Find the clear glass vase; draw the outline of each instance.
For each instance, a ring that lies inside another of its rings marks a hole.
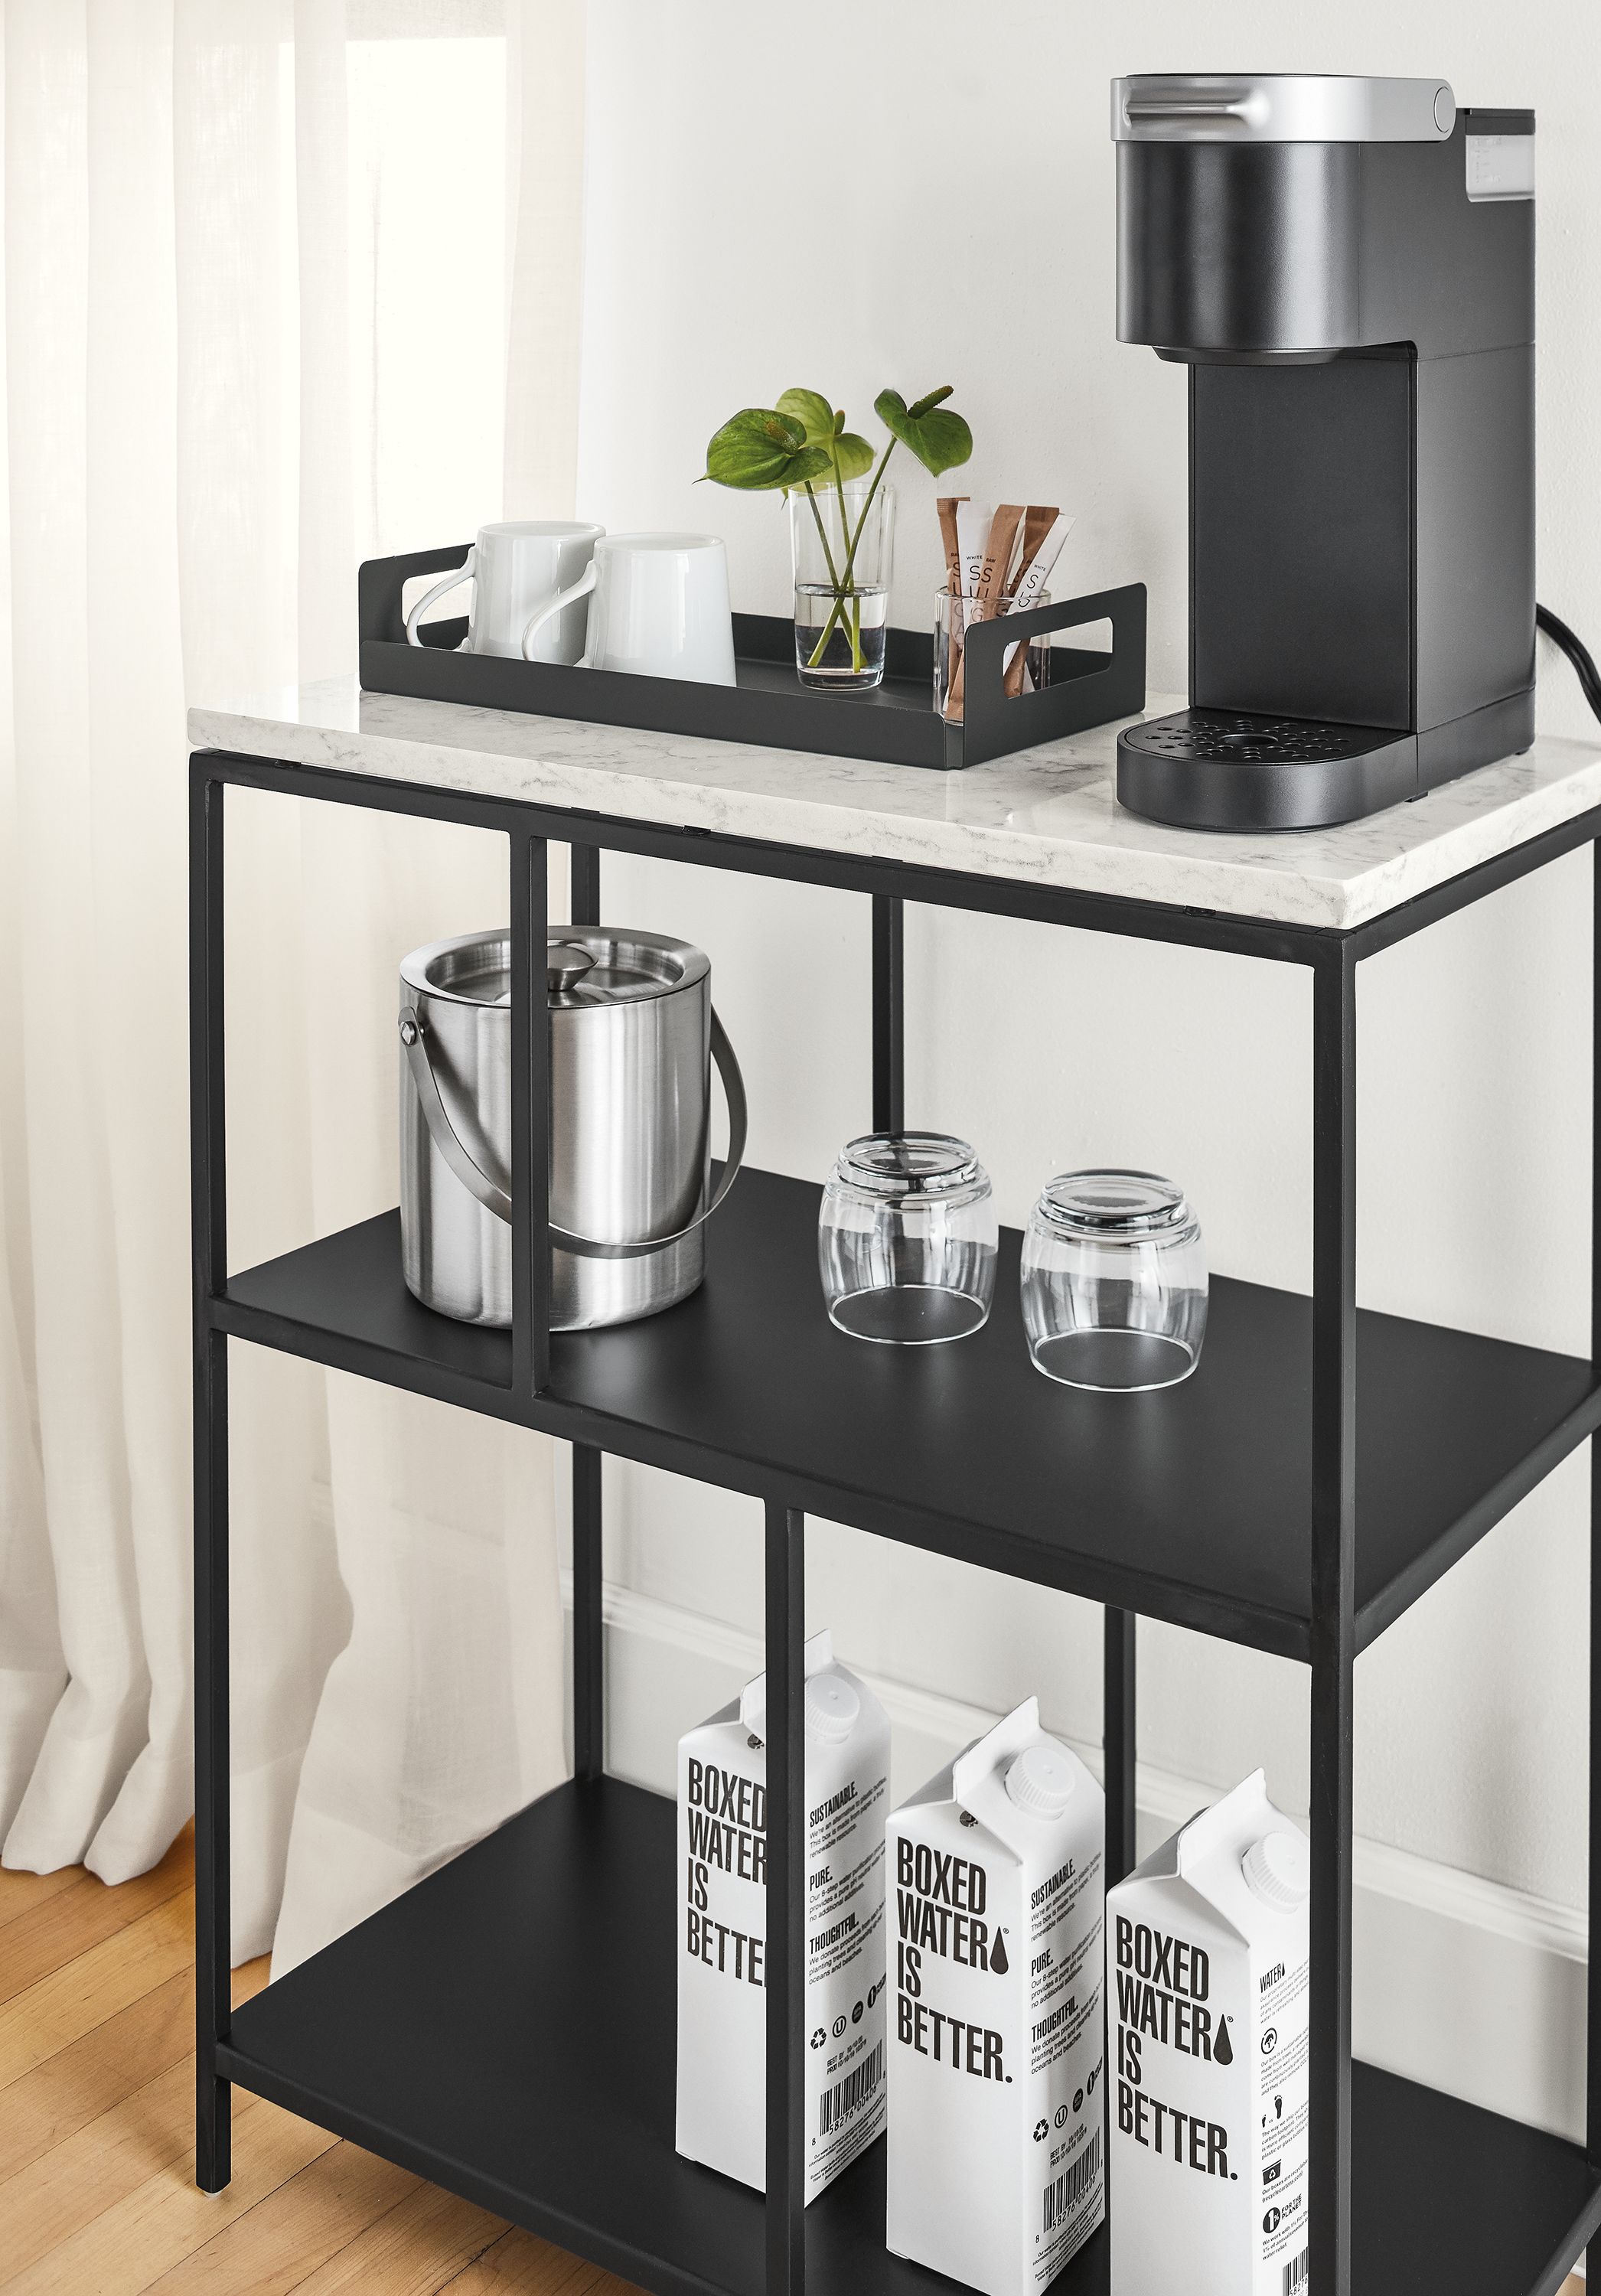
[[[894,537],[895,500],[893,490],[864,479],[837,488],[817,484],[792,492],[788,496],[794,583],[794,619],[797,670],[802,685],[820,690],[858,691],[878,685],[883,674]]]

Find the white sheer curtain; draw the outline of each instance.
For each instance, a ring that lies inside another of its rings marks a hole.
[[[358,557],[463,536],[485,517],[570,509],[576,430],[583,0],[7,0],[4,16],[4,428],[10,577],[0,619],[0,1857],[40,1871],[79,1859],[113,1881],[155,1862],[191,1808],[185,705],[349,670]],[[297,1960],[553,1782],[562,1767],[561,1619],[548,1447],[538,1439],[238,1345],[233,1347],[234,1953]],[[505,854],[480,835],[237,792],[229,797],[230,1252],[240,1266],[393,1202],[395,961],[415,942],[505,915]]]

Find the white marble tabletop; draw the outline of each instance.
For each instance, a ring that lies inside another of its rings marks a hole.
[[[1190,832],[1152,824],[1118,808],[1113,796],[1114,725],[953,774],[361,692],[353,676],[189,713],[193,745],[439,787],[1006,879],[1319,927],[1351,928],[1601,803],[1601,745],[1541,736],[1527,754],[1479,769],[1413,803],[1332,830],[1251,836]],[[1148,716],[1183,706],[1178,698],[1152,696]],[[842,738],[848,733],[850,704],[840,703]]]

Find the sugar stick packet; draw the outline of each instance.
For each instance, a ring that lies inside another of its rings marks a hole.
[[[1037,540],[1031,555],[1028,554],[1025,532],[1025,553],[1008,603],[1009,612],[1026,611],[1042,594],[1063,546],[1076,521],[1071,516],[1052,511],[1049,524]],[[1008,696],[1014,697],[1021,692],[1027,662],[1027,647],[1021,643],[1008,651],[1003,687]]]
[[[959,506],[968,501],[968,497],[942,497],[938,499],[937,506],[944,554],[948,594],[954,597],[962,592],[961,557],[957,527],[957,516]]]
[[[1053,511],[1049,523],[1030,555],[1025,555],[1010,594],[1009,611],[1025,611],[1033,604],[1047,584],[1063,545],[1076,521],[1072,516]]]
[[[993,515],[974,594],[986,608],[995,603],[1004,593],[1018,530],[1024,518],[1024,505],[1002,503]]]
[[[969,601],[975,596],[994,512],[990,504],[968,498],[957,498],[954,506],[957,541],[956,578],[948,581],[951,598]],[[948,604],[947,692],[944,714],[948,719],[959,720],[961,717],[960,696],[961,658],[969,611],[965,604]]]
[[[1014,594],[1032,564],[1043,542],[1051,530],[1060,514],[1056,505],[1029,504],[1025,514],[1021,544],[1014,573],[1007,586],[1008,597]]]
[[[961,594],[974,597],[994,512],[989,504],[969,500],[959,501],[956,512],[961,576]]]
[[[1017,534],[1024,516],[1024,505],[1005,503],[997,508],[991,520],[973,590],[974,603],[969,619],[974,622],[989,618],[1002,596]],[[960,717],[965,706],[965,648],[951,678],[947,717]]]

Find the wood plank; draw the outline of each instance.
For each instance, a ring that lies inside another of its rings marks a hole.
[[[0,2180],[11,2177],[180,2061],[191,2062],[195,2028],[193,1972],[182,1971],[44,2062],[0,2092]],[[234,1972],[232,1996],[236,2005],[266,1984],[269,1961],[265,1956]]]
[[[193,2159],[195,2096],[193,2057],[185,2054],[179,2062],[0,2185],[0,2275],[18,2275],[153,2177],[169,2170],[188,2177]],[[259,2101],[241,2095],[235,2098],[235,2122],[241,2132]]]
[[[181,1972],[0,2091],[0,2180],[12,2177],[52,2148],[64,2142],[158,2075],[191,2055],[194,2031],[193,1983],[192,1974]]]
[[[155,1867],[121,1885],[109,1887],[91,1874],[81,1874],[70,1888],[21,1915],[8,1925],[0,1956],[0,2004],[177,1895],[193,1878],[193,1852],[187,1828]]]
[[[191,1886],[56,1971],[36,1981],[0,2008],[0,2087],[4,2087],[193,1963],[193,1891]]]
[[[432,2296],[505,2232],[504,2222],[467,2202],[431,2185],[420,2183],[415,2191],[299,2284],[297,2296]]]
[[[6,2284],[6,2296],[144,2296],[151,2283],[245,2214],[337,2141],[329,2135],[260,2099],[237,2112],[233,2183],[215,2197],[194,2189],[187,2163],[152,2175]]]
[[[442,2296],[634,2296],[629,2284],[516,2226],[507,2232],[447,2285]]]
[[[348,2143],[336,2144],[249,2211],[151,2284],[147,2296],[288,2296],[315,2270],[419,2187],[419,2178]]]
[[[39,1874],[18,1869],[0,1867],[0,1929],[68,1890],[85,1876],[85,1868],[77,1866],[61,1868],[50,1874]]]

